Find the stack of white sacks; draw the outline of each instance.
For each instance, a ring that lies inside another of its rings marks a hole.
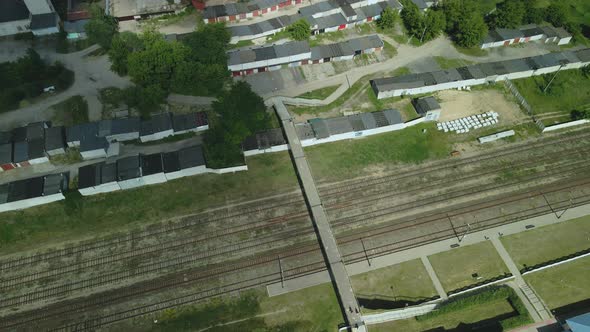
[[[498,119],[499,115],[497,112],[491,111],[484,113],[470,116],[454,120],[438,123],[437,124],[437,129],[446,132],[466,133],[473,129],[477,129],[490,126],[498,123]]]

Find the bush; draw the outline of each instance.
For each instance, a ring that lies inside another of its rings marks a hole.
[[[306,40],[311,36],[311,31],[310,24],[304,19],[300,19],[289,26],[287,27],[287,31],[290,35],[292,39],[299,41]]]
[[[390,29],[394,28],[398,17],[397,11],[394,10],[390,7],[386,7],[381,14],[380,18],[377,20],[376,25],[383,30]]]

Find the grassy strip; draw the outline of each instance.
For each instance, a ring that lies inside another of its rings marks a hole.
[[[250,40],[242,40],[235,44],[229,44],[228,47],[229,49],[233,49],[250,46],[252,46],[255,44]]]
[[[473,62],[465,60],[453,58],[448,58],[440,56],[434,56],[435,59],[441,69],[445,69],[456,68],[466,66],[472,64],[473,64]]]
[[[501,321],[500,323],[504,329],[509,329],[528,324],[533,322],[526,308],[517,295],[512,289],[506,286],[501,286],[497,287],[489,287],[480,292],[463,297],[456,297],[442,304],[439,309],[417,317],[416,320],[423,321],[438,317],[464,309],[481,305],[485,303],[500,299],[507,299],[510,303],[518,315]]]
[[[396,48],[392,45],[386,41],[384,41],[384,45],[383,50],[388,57],[394,57],[398,53]]]
[[[542,113],[560,111],[568,114],[574,109],[586,107],[590,106],[590,78],[584,76],[580,70],[576,69],[570,70],[563,70],[558,73],[546,92],[542,92],[555,74],[554,73],[515,80],[513,81],[519,91],[532,107],[534,113]]]
[[[572,262],[565,263],[555,267],[526,275],[525,278],[531,285],[550,308],[554,309],[574,303],[585,300],[590,298],[590,290],[588,284],[590,273],[590,257],[585,257]]]
[[[330,86],[323,88],[304,93],[304,94],[297,96],[297,98],[310,99],[316,99],[323,100],[329,97],[332,93],[338,89],[339,85],[334,85],[336,86]]]
[[[330,104],[316,107],[298,107],[291,110],[297,114],[306,114],[304,113],[318,114],[329,111],[333,108],[341,106],[345,102],[353,95],[366,85],[369,78],[369,75],[363,77],[356,82],[338,98],[331,103]]]
[[[398,163],[419,163],[428,159],[436,159],[445,157],[450,153],[451,147],[447,139],[447,135],[436,129],[434,124],[420,124],[403,130],[371,136],[360,139],[342,141],[319,145],[306,148],[308,159],[314,175],[320,180],[335,180],[357,176],[362,173],[368,167],[385,166]]]
[[[297,182],[288,152],[247,157],[248,171],[221,175],[209,174],[187,177],[161,184],[147,186],[135,189],[85,197],[76,192],[69,192],[65,200],[20,211],[1,213],[0,218],[0,250],[2,254],[33,248],[38,250],[43,246],[49,246],[66,241],[75,241],[91,237],[104,236],[176,216],[200,211],[231,203],[271,195],[297,188]]]
[[[531,266],[562,257],[586,249],[590,247],[588,240],[590,237],[590,216],[586,216],[558,224],[550,225],[511,235],[502,237],[502,241],[504,245],[519,269],[527,266]]]
[[[82,123],[85,123],[89,121],[88,109],[88,105],[86,101],[83,97],[78,95],[69,98],[64,101],[50,107],[56,111],[52,119],[54,125],[70,126]]]
[[[480,57],[488,55],[488,51],[480,48],[478,47],[466,48],[458,46],[455,44],[453,44],[456,50],[461,53],[470,56],[476,57]]]

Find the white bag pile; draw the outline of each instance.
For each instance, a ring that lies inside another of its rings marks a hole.
[[[490,126],[498,123],[498,119],[499,115],[497,112],[491,111],[484,113],[470,116],[454,120],[438,123],[437,124],[437,129],[446,132],[467,133],[471,130],[477,129]]]

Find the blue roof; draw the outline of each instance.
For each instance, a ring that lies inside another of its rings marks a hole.
[[[583,314],[566,320],[567,323],[570,328],[573,332],[590,332],[590,311],[589,313]]]

